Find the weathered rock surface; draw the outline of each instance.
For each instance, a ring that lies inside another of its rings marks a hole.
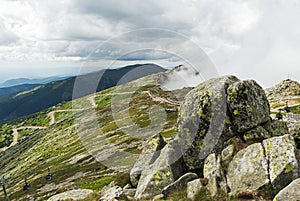
[[[160,150],[166,145],[166,143],[163,138],[160,134],[157,134],[153,136],[146,142],[141,154],[131,170],[130,175],[130,180],[133,187],[136,187],[140,178],[142,171],[145,169],[157,159],[160,154]]]
[[[262,186],[269,183],[268,174],[268,166],[266,158],[265,158],[263,146],[259,143],[255,143],[240,151],[235,155],[233,159],[230,163],[228,168],[227,181],[232,194],[236,194],[237,192],[244,191],[253,191],[258,189]]]
[[[186,172],[186,169],[182,158],[182,154],[179,146],[177,141],[172,141],[163,148],[160,155],[155,162],[143,171],[138,184],[136,193],[134,198],[140,199],[146,197],[155,195],[160,194],[163,188],[167,186],[175,181]]]
[[[185,163],[190,170],[198,169],[203,167],[204,159],[210,154],[212,150],[223,144],[223,142],[233,136],[233,134],[230,129],[230,119],[227,114],[227,110],[226,91],[229,85],[239,80],[233,76],[225,76],[215,79],[213,79],[199,85],[187,94],[184,102],[181,106],[178,121],[178,133],[177,138],[180,143]]]
[[[227,179],[232,194],[239,192],[258,190],[261,187],[270,183],[277,188],[282,188],[298,176],[298,161],[296,157],[296,150],[294,141],[292,135],[285,135],[283,136],[270,138],[265,140],[261,143],[255,143],[240,151],[236,154],[231,162],[230,162],[228,170]]]
[[[109,188],[102,194],[104,194],[100,199],[99,201],[118,201],[118,200],[120,201],[127,200],[127,198],[122,188],[118,186],[114,186],[114,187]]]
[[[212,196],[215,196],[217,193],[218,189],[220,189],[224,191],[225,192],[227,192],[227,184],[225,176],[222,171],[221,164],[221,157],[215,154],[211,154],[206,158],[205,162],[203,172],[204,177],[208,179],[207,189],[209,190]]]
[[[74,190],[68,191],[55,195],[48,199],[48,201],[55,201],[70,200],[81,200],[86,198],[94,192],[92,190],[84,189],[76,189],[78,190]]]
[[[232,84],[227,90],[228,95],[227,97],[229,110],[232,115],[233,113],[233,124],[237,132],[241,133],[253,128],[263,123],[265,123],[269,120],[270,108],[269,103],[266,96],[264,91],[255,81],[251,80],[244,81],[240,81]]]
[[[166,197],[167,197],[172,193],[179,191],[184,190],[187,188],[187,183],[199,177],[198,176],[198,175],[194,173],[186,173],[173,183],[167,186],[162,190],[162,194]]]
[[[278,193],[273,200],[274,201],[296,201],[300,200],[300,178],[297,179],[293,181],[287,186]]]
[[[296,150],[294,139],[291,135],[283,135],[285,136],[276,137],[268,139],[263,141],[263,145],[265,152],[266,158],[268,162],[269,170],[268,168],[269,173],[270,181],[275,187],[281,188],[285,186],[296,178],[298,177],[298,163],[295,152]]]
[[[201,179],[197,179],[192,181],[191,181],[187,183],[187,198],[189,198],[193,200],[195,200],[195,197],[198,191],[200,191],[203,186],[200,180]]]

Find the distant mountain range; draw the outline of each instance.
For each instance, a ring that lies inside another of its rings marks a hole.
[[[34,79],[26,78],[21,78],[11,79],[6,81],[2,83],[0,83],[0,88],[12,87],[13,86],[33,84],[44,84],[49,83],[53,81],[63,80],[71,76],[51,76],[53,77],[41,78]]]
[[[21,84],[23,85],[19,85],[8,87],[0,88],[0,95],[5,95],[9,94],[18,93],[24,91],[30,90],[35,88],[36,87],[40,85],[38,84]]]
[[[69,101],[75,98],[79,98],[95,92],[95,90],[99,91],[121,84],[152,74],[165,71],[165,69],[159,66],[152,64],[138,64],[116,69],[102,70],[100,71],[83,75],[71,77],[66,79],[52,82],[38,86],[33,89],[19,93],[4,95],[0,96],[0,122],[3,122],[15,119],[19,117],[35,113],[42,110],[66,101]],[[81,80],[81,85],[76,87],[78,92],[74,98],[73,96],[73,89],[76,80]],[[95,80],[101,78],[98,83],[98,86],[94,87],[95,83]]]

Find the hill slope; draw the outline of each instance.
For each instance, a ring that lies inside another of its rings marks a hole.
[[[122,83],[118,83],[121,78],[133,69],[135,73],[127,76],[123,83],[145,76],[151,74],[164,71],[164,69],[156,65],[150,64],[146,64],[144,65],[133,65],[118,69],[104,70],[80,76],[68,78],[64,80],[52,82],[35,88],[32,90],[16,94],[4,96],[0,96],[0,122],[4,122],[10,120],[37,112],[62,102],[69,101],[73,98],[79,98],[92,93],[115,86]],[[73,89],[75,81],[79,79],[83,84],[79,87],[80,93],[76,93],[76,97],[73,97]],[[94,91],[95,80],[101,78],[98,85]]]
[[[176,132],[177,108],[189,89],[178,90],[174,92],[160,90],[160,83],[164,77],[164,72],[147,76],[131,82],[99,92],[93,95],[80,98],[71,102],[66,102],[32,115],[18,119],[12,122],[0,125],[0,131],[2,152],[0,154],[0,174],[8,177],[11,173],[11,182],[6,186],[11,200],[23,200],[27,197],[33,196],[38,200],[45,200],[49,197],[60,192],[79,187],[94,190],[95,194],[104,186],[113,181],[122,186],[128,182],[129,177],[128,172],[141,151],[141,146],[144,139],[157,133],[161,133],[168,141]],[[29,191],[22,191],[25,176],[31,186]],[[44,178],[49,167],[53,175],[52,180],[48,181]]]

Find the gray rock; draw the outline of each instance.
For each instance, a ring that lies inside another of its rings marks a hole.
[[[259,143],[255,143],[240,151],[236,154],[230,163],[228,168],[227,179],[228,185],[231,190],[231,194],[235,194],[238,192],[252,191],[256,190],[265,185],[269,183],[268,174],[268,164],[264,154],[263,146]]]
[[[135,193],[136,193],[136,189],[131,189],[127,188],[129,189],[123,189],[123,190],[126,195],[127,196],[134,197]]]
[[[265,123],[269,120],[270,110],[270,106],[264,91],[255,81],[251,80],[247,80],[245,81],[241,81],[233,83],[227,90],[227,95],[228,105],[230,112],[233,116],[233,124],[236,131],[242,133],[259,125]]]
[[[230,128],[230,118],[227,113],[227,106],[226,91],[229,85],[239,80],[233,76],[225,76],[216,79],[212,79],[199,85],[187,94],[184,102],[181,106],[178,121],[178,134],[176,137],[180,143],[184,159],[185,162],[189,170],[195,170],[203,167],[204,159],[215,149],[219,149],[219,146],[222,146],[224,141],[230,139],[234,134]]]
[[[298,162],[295,154],[296,150],[294,139],[291,135],[283,135],[285,136],[275,137],[263,141],[263,145],[269,166],[269,174],[270,180],[274,187],[281,188],[285,186],[296,178],[298,177]]]
[[[187,183],[187,198],[194,200],[195,200],[195,197],[197,193],[201,190],[202,187],[203,189],[203,186],[200,180],[201,179],[198,179],[191,181]]]
[[[144,146],[141,154],[131,170],[130,175],[130,180],[133,187],[136,187],[140,178],[142,171],[145,169],[157,159],[160,154],[160,150],[166,145],[166,143],[163,138],[160,134],[157,134],[148,139]]]
[[[68,191],[55,195],[48,199],[48,201],[54,201],[71,200],[82,200],[86,198],[90,195],[94,193],[93,192],[92,190],[84,189],[78,189],[74,190]]]
[[[296,201],[300,200],[300,177],[292,182],[278,193],[273,200],[274,201]]]
[[[115,186],[110,188],[105,191],[103,196],[101,197],[99,201],[110,201],[127,200],[127,197],[122,188],[118,186]]]
[[[234,149],[235,149],[233,145],[232,144],[223,149],[223,151],[221,153],[221,158],[222,162],[229,160],[230,160],[234,153]]]
[[[187,183],[199,177],[198,176],[198,175],[194,173],[186,173],[173,183],[167,186],[162,190],[162,194],[166,197],[167,197],[171,194],[178,191],[186,190],[187,186]]]
[[[178,178],[186,172],[185,165],[182,158],[182,154],[179,147],[178,142],[175,140],[165,146],[161,151],[160,155],[155,162],[143,171],[138,184],[137,189],[135,196],[136,199],[141,199],[143,198],[160,194],[164,187],[165,187],[177,180]]]
[[[203,172],[204,177],[208,179],[207,189],[209,190],[212,196],[215,196],[217,193],[218,189],[223,190],[221,191],[227,192],[227,185],[226,178],[223,172],[221,167],[220,156],[217,157],[216,154],[210,154],[205,160],[205,162]]]
[[[155,196],[152,198],[152,201],[160,200],[164,199],[164,195],[163,194],[159,194]]]

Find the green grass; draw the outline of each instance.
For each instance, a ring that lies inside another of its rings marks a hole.
[[[104,187],[108,185],[113,181],[116,179],[112,176],[106,176],[108,177],[104,177],[99,179],[95,181],[91,181],[80,185],[79,187],[85,189],[97,190],[98,191],[102,189]]]

